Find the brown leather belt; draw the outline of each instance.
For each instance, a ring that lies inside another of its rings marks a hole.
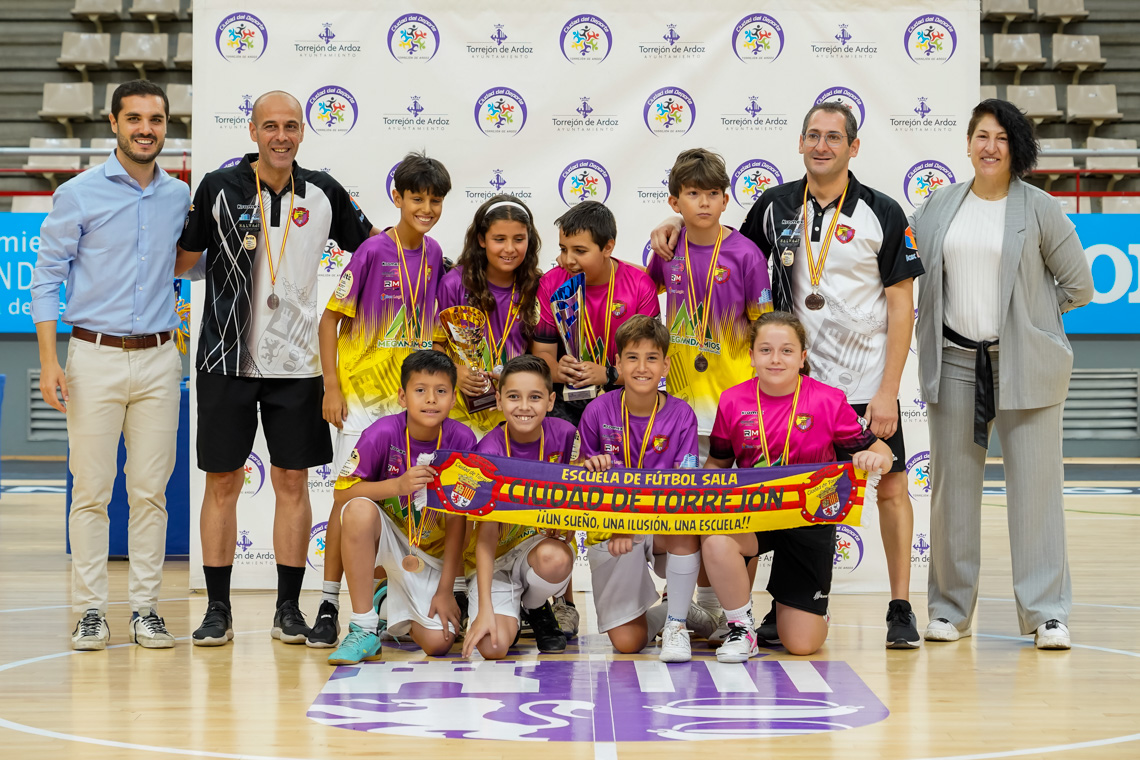
[[[172,339],[172,331],[153,334],[125,336],[115,336],[93,332],[80,327],[73,327],[71,333],[73,337],[81,340],[103,346],[107,346],[127,350],[145,349],[163,345]]]

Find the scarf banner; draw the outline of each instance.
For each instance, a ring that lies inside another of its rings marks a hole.
[[[436,454],[438,476],[427,489],[427,507],[483,520],[548,529],[644,534],[717,534],[774,530],[822,524],[859,525],[867,476],[848,462],[731,470],[649,470],[615,469],[605,472],[590,472],[585,468],[443,450]]]

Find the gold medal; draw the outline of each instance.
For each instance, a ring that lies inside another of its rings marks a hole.
[[[243,247],[247,250],[252,251],[256,249],[257,245],[257,241],[256,236],[251,233],[244,235],[243,242]]]

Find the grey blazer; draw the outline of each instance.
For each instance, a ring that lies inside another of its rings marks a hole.
[[[1090,266],[1073,225],[1052,196],[1016,178],[1010,182],[1000,265],[1000,294],[1003,319],[999,332],[1000,362],[998,384],[999,409],[1035,409],[1062,403],[1066,396],[1073,363],[1072,348],[1064,332],[1061,313],[1088,304],[1094,293]],[[943,272],[942,249],[946,232],[972,185],[973,179],[939,189],[909,219],[927,274],[919,280],[917,335],[920,384],[924,400],[937,403],[943,344]]]

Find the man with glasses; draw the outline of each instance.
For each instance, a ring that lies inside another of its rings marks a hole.
[[[754,242],[771,262],[774,308],[796,314],[808,332],[808,357],[813,377],[841,389],[872,431],[891,447],[895,460],[890,473],[884,473],[876,493],[892,596],[887,612],[888,648],[918,648],[921,638],[908,600],[913,511],[908,492],[898,390],[913,331],[913,280],[925,272],[912,243],[908,242],[906,215],[893,199],[858,182],[847,166],[860,150],[855,116],[840,102],[823,102],[812,107],[804,118],[798,150],[804,158],[806,177],[767,190],[750,210],[740,231]],[[668,220],[652,232],[653,251],[664,258],[671,258],[680,227],[679,220]],[[775,603],[758,630],[759,638],[778,644],[775,623],[777,610]]]

